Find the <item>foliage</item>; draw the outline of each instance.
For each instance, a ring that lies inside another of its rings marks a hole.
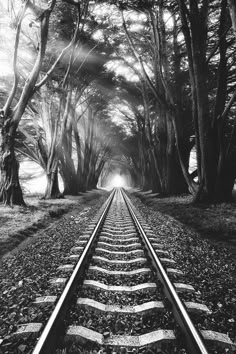
[[[48,45],[41,54],[36,80],[25,99],[20,100],[33,65],[34,59],[38,57],[38,19],[35,15],[44,10],[27,2],[26,8],[33,11],[29,21],[13,15],[13,22],[21,39],[14,48],[28,47],[32,57],[30,62],[20,66],[17,55],[18,65],[14,67],[15,84],[3,111],[6,120],[13,108],[15,127],[20,123],[20,130],[24,136],[20,149],[42,165],[48,175],[59,170],[67,185],[65,189],[72,193],[89,187],[89,175],[120,164],[131,174],[135,183],[145,189],[151,189],[164,195],[176,194],[191,191],[196,201],[230,200],[236,174],[235,73],[234,53],[235,49],[235,9],[233,3],[226,0],[206,2],[154,0],[146,1],[115,0],[98,2],[62,0],[52,6],[48,24]],[[190,172],[190,154],[193,147],[197,158],[197,171]],[[78,184],[77,189],[71,192],[68,182],[68,178]],[[102,130],[104,134],[103,144],[98,143],[98,133]],[[42,110],[43,104],[48,106],[47,123]],[[6,80],[3,92],[10,92]],[[14,105],[20,106],[21,101],[23,106],[15,112]],[[101,170],[97,167],[103,159]],[[46,91],[49,98],[42,97]],[[93,179],[93,186],[99,177]],[[66,170],[71,172],[66,178]],[[31,123],[26,123],[30,117]]]

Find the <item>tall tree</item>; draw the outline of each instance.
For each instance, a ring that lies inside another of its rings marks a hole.
[[[236,4],[234,0],[228,0],[228,4],[229,6],[230,12],[232,23],[233,28],[235,36],[236,36]]]
[[[183,90],[177,91],[174,82],[177,82],[179,73],[176,69],[177,61],[168,63],[167,58],[173,51],[174,43],[169,40],[176,35],[176,28],[168,29],[168,35],[164,20],[164,4],[163,0],[159,5],[149,3],[139,7],[139,12],[143,13],[142,22],[138,24],[132,20],[132,16],[133,10],[121,10],[123,28],[126,38],[127,47],[123,51],[120,51],[120,56],[125,56],[124,51],[133,57],[133,62],[129,65],[129,61],[122,59],[135,73],[139,79],[143,112],[141,115],[135,115],[138,119],[141,140],[140,147],[140,155],[142,160],[143,170],[149,171],[144,175],[150,175],[149,180],[145,179],[147,183],[144,188],[151,188],[164,194],[182,193],[187,190],[187,187],[181,167],[187,177],[187,181],[191,188],[194,184],[188,173],[188,166],[191,147],[190,136],[191,129],[186,129],[186,114],[183,108],[183,99],[177,98],[177,92],[183,92]],[[137,26],[138,34],[132,29]],[[133,8],[136,4],[127,6]],[[179,146],[184,144],[184,149]],[[178,159],[181,157],[181,165]],[[134,17],[139,15],[134,13]],[[176,127],[178,123],[178,130]]]
[[[195,130],[195,138],[197,154],[199,187],[198,192],[195,197],[196,201],[206,200],[210,201],[215,200],[229,200],[232,194],[233,182],[235,178],[234,154],[235,138],[234,128],[230,122],[230,110],[235,100],[235,94],[230,96],[231,87],[230,80],[230,75],[228,59],[232,44],[231,37],[229,30],[230,26],[228,9],[226,0],[222,0],[220,4],[214,2],[211,4],[207,1],[203,1],[199,3],[192,1],[187,2],[180,0],[178,2],[186,48],[188,57],[189,73],[192,95],[192,112]],[[212,46],[209,37],[212,32],[218,34],[217,43]],[[212,17],[216,12],[219,20],[216,24]],[[218,32],[215,31],[218,25]]]
[[[1,131],[0,140],[1,145],[0,150],[0,167],[1,171],[0,194],[0,200],[6,204],[14,204],[25,205],[19,181],[19,165],[16,159],[14,148],[15,144],[16,130],[28,104],[33,96],[46,82],[58,63],[64,56],[66,52],[73,48],[73,38],[69,43],[61,52],[52,65],[47,71],[44,77],[38,82],[41,70],[43,66],[43,60],[45,56],[48,37],[50,18],[56,4],[56,0],[48,1],[41,8],[41,2],[34,2],[29,0],[23,1],[19,13],[16,18],[16,33],[13,62],[14,80],[11,90],[5,104],[0,113],[0,127]],[[20,41],[24,32],[22,28],[23,25],[31,27],[38,41],[35,46],[37,51],[34,64],[22,86],[20,88],[20,75],[17,63]],[[85,6],[81,12],[81,4],[72,1],[73,5],[77,7],[77,17],[75,33],[76,33],[83,16],[86,16],[88,1],[85,1]],[[28,14],[30,14],[30,23]]]
[[[46,9],[40,8],[36,6],[30,1],[24,2],[18,16],[13,63],[14,75],[14,82],[11,91],[3,108],[0,114],[1,142],[0,160],[1,172],[0,195],[0,200],[6,204],[15,204],[24,205],[24,202],[18,176],[19,165],[16,159],[14,150],[16,131],[18,125],[26,107],[31,97],[39,75],[43,59],[45,54],[48,35],[49,19],[55,5],[55,0],[53,0]],[[19,83],[19,75],[17,67],[17,59],[22,23],[25,18],[27,10],[31,10],[39,26],[39,48],[36,60],[27,81],[26,81],[18,101],[13,109],[12,106]]]

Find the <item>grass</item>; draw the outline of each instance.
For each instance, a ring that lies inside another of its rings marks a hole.
[[[236,203],[223,203],[215,205],[211,204],[205,205],[196,205],[191,203],[191,196],[177,196],[165,198],[159,198],[155,195],[151,194],[144,194],[140,192],[135,193],[144,203],[163,213],[171,216],[200,233],[204,237],[208,238],[214,242],[220,242],[225,244],[223,245],[231,248],[236,254]]]
[[[76,202],[76,200],[65,199],[45,200],[41,200],[39,195],[29,195],[24,198],[28,208],[18,206],[12,207],[5,206],[0,204],[0,257],[13,249],[26,239],[33,236],[36,231],[45,227],[46,226],[57,217],[69,211]]]
[[[5,206],[0,204],[0,263],[2,258],[12,253],[16,253],[30,243],[34,242],[35,238],[33,237],[37,232],[42,230],[55,221],[55,219],[75,208],[83,209],[84,206],[89,207],[95,204],[94,202],[107,193],[101,189],[95,189],[85,193],[81,193],[77,196],[67,196],[63,199],[59,199],[45,200],[41,199],[42,195],[38,194],[33,194],[24,196],[27,207],[21,207],[17,206],[11,207]]]

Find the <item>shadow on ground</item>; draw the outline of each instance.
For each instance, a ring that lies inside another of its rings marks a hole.
[[[146,205],[164,214],[166,214],[174,218],[189,227],[200,233],[202,237],[210,239],[213,242],[221,243],[232,250],[236,255],[236,202],[228,203],[201,205],[192,204],[191,200],[191,196],[188,195],[164,198],[159,198],[158,194],[154,194],[149,191],[149,192],[134,191],[132,194],[139,198]]]

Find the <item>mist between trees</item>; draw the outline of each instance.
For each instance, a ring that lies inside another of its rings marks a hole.
[[[58,185],[58,173],[63,178],[64,194],[77,194],[97,186],[98,180],[103,185],[114,170],[127,175],[131,185],[156,192],[164,196],[191,193],[195,202],[215,202],[230,201],[236,175],[236,121],[235,117],[236,81],[235,71],[236,5],[234,0],[209,1],[205,0],[144,1],[34,0],[0,0],[0,37],[2,45],[0,56],[1,64],[0,99],[1,108],[0,117],[0,201],[6,204],[25,205],[19,178],[19,163],[25,157],[39,164],[47,175],[45,198],[62,197]],[[194,153],[196,157],[196,167],[193,171],[189,168],[190,156]]]

